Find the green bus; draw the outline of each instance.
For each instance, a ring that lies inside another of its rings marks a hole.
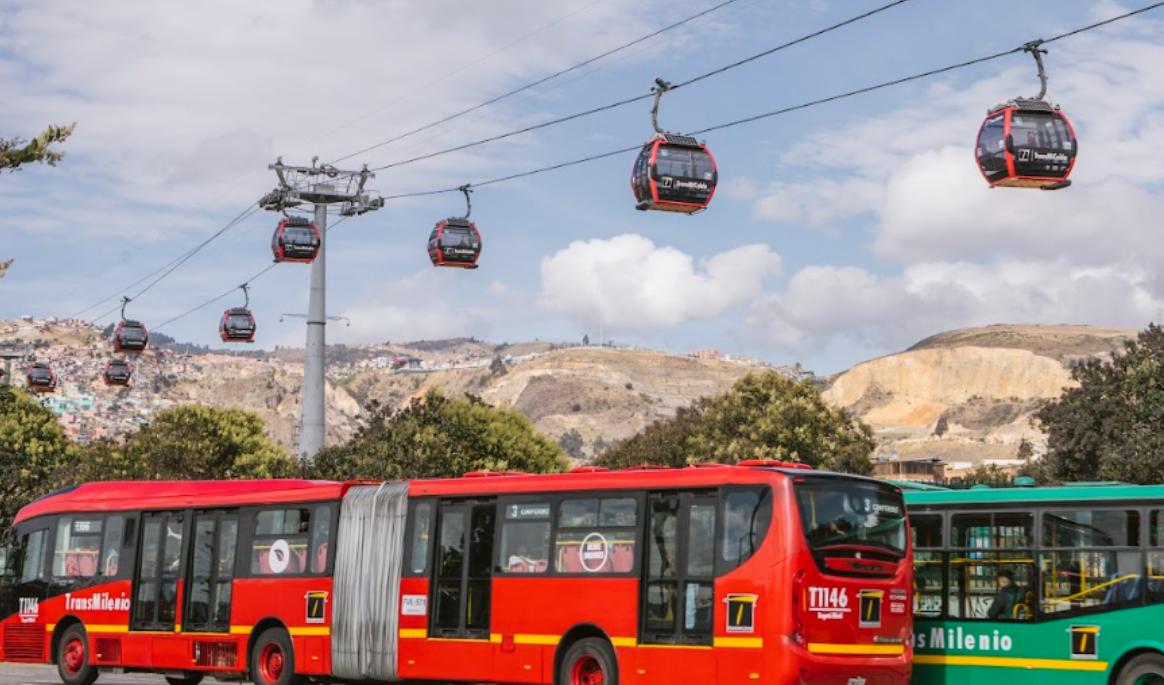
[[[1070,684],[1164,685],[1164,486],[1135,486],[1118,483],[1083,483],[1060,487],[1035,487],[1032,480],[1025,488],[952,490],[899,483],[905,493],[914,538],[914,684]]]

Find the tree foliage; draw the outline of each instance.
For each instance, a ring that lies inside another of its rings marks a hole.
[[[54,167],[65,156],[64,152],[51,150],[50,145],[64,141],[74,132],[75,124],[64,126],[50,125],[38,136],[31,141],[27,141],[20,138],[0,139],[0,170],[15,170],[26,164],[42,162]]]
[[[525,416],[512,409],[492,407],[475,397],[450,398],[433,388],[423,397],[414,399],[404,408],[396,409],[373,402],[368,406],[368,418],[349,442],[343,445],[326,447],[318,453],[312,463],[302,465],[307,477],[341,480],[361,477],[391,479],[458,477],[466,472],[484,470],[494,471],[517,470],[534,473],[561,472],[569,465],[559,446],[536,430]]]
[[[559,437],[558,444],[565,453],[571,458],[575,460],[581,460],[583,457],[583,451],[585,443],[584,439],[578,430],[575,428],[564,433]]]
[[[297,465],[266,432],[262,418],[256,413],[236,409],[211,407],[204,405],[184,405],[160,412],[157,417],[128,438],[123,446],[109,441],[96,441],[84,447],[82,466],[77,470],[75,482],[124,479],[145,480],[215,480],[276,478],[296,476]]]
[[[1110,361],[1093,359],[1076,366],[1071,373],[1080,386],[1066,390],[1060,398],[1045,405],[1034,417],[1048,434],[1048,451],[1043,460],[1050,476],[1058,481],[1113,480],[1145,484],[1164,482],[1164,372],[1164,329],[1152,324]]]
[[[830,408],[824,402],[817,387],[809,383],[794,381],[775,373],[745,376],[726,393],[712,399],[705,399],[679,411],[673,419],[656,422],[637,435],[616,445],[597,460],[603,466],[620,467],[648,463],[670,466],[681,466],[700,461],[731,463],[749,459],[769,459],[804,463],[817,468],[861,474],[872,473],[871,455],[875,445],[870,428],[845,412]]]
[[[9,524],[19,509],[35,497],[51,491],[59,473],[68,467],[76,453],[75,447],[61,429],[53,412],[41,404],[24,390],[7,386],[0,386],[0,515],[3,525]]]
[[[14,258],[7,259],[9,260],[0,261],[0,278],[4,277],[9,267],[13,264],[15,260]]]

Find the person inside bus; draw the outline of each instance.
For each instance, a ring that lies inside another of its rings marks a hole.
[[[997,576],[999,589],[987,611],[987,618],[994,620],[1008,620],[1013,618],[1015,606],[1023,601],[1024,591],[1015,583],[1013,572],[1007,569],[999,569]]]

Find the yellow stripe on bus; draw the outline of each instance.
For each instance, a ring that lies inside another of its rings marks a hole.
[[[330,628],[326,626],[313,626],[311,627],[292,627],[288,629],[291,636],[330,636]]]
[[[919,665],[964,666],[982,666],[1011,668],[1105,672],[1109,666],[1108,662],[1079,660],[1050,659],[956,655],[914,655],[913,663]]]
[[[731,636],[727,637],[714,637],[714,646],[718,648],[742,648],[759,649],[763,648],[763,638],[755,637],[740,637]]]
[[[904,645],[898,644],[883,645],[865,644],[842,644],[820,643],[808,643],[808,649],[809,653],[822,654],[870,655],[904,655]]]
[[[427,629],[402,629],[399,630],[398,637],[404,639],[423,639],[427,638]]]

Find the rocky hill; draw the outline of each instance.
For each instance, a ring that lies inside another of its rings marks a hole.
[[[327,404],[329,441],[340,441],[353,434],[370,400],[398,408],[435,386],[451,394],[473,394],[495,405],[513,407],[527,415],[538,429],[555,439],[576,429],[584,441],[583,458],[611,442],[631,435],[698,398],[721,393],[754,367],[737,361],[699,359],[657,351],[585,347],[540,342],[496,345],[473,339],[329,348]],[[995,326],[946,332],[931,337],[903,352],[865,362],[826,381],[825,400],[850,410],[872,426],[879,440],[878,456],[898,455],[903,459],[937,456],[950,463],[1014,458],[1021,439],[1030,440],[1038,454],[1045,439],[1029,422],[1033,411],[1071,384],[1069,366],[1081,359],[1112,354],[1136,331],[1064,325],[1058,326]],[[153,346],[135,362],[135,377],[131,388],[106,388],[99,379],[111,349],[99,330],[82,322],[47,321],[0,322],[0,344],[14,344],[51,362],[61,378],[61,392],[44,400],[59,414],[68,432],[80,440],[123,435],[164,407],[196,402],[254,410],[264,417],[273,436],[288,448],[296,444],[303,370],[301,350],[209,352],[184,346]],[[798,375],[798,368],[779,367],[782,373]]]
[[[472,339],[329,348],[327,403],[329,441],[341,441],[353,434],[370,400],[398,408],[435,387],[449,394],[473,394],[497,406],[511,406],[527,415],[538,429],[555,439],[576,429],[584,440],[583,457],[589,457],[604,445],[634,434],[652,421],[670,416],[699,397],[721,393],[754,367],[743,363],[702,359],[657,351],[564,345],[539,342],[496,345]],[[129,388],[106,388],[100,378],[111,349],[98,330],[83,322],[45,321],[0,322],[0,343],[35,352],[38,359],[51,362],[60,379],[60,392],[44,398],[73,437],[82,440],[125,435],[158,410],[190,402],[258,411],[276,440],[288,447],[296,445],[303,374],[301,350],[207,352],[180,345],[157,345],[134,359],[134,380]]]
[[[1070,364],[1086,358],[1109,356],[1135,335],[1137,331],[1069,325],[997,325],[947,332],[927,338],[904,352],[865,362],[832,378],[824,394],[829,403],[851,410],[873,427],[879,440],[878,456],[897,454],[903,459],[937,456],[949,463],[1015,458],[1020,440],[1030,440],[1037,455],[1045,446],[1045,436],[1030,423],[1031,416],[1044,401],[1058,397],[1064,388],[1071,386]],[[942,418],[947,429],[941,436],[935,434]]]

